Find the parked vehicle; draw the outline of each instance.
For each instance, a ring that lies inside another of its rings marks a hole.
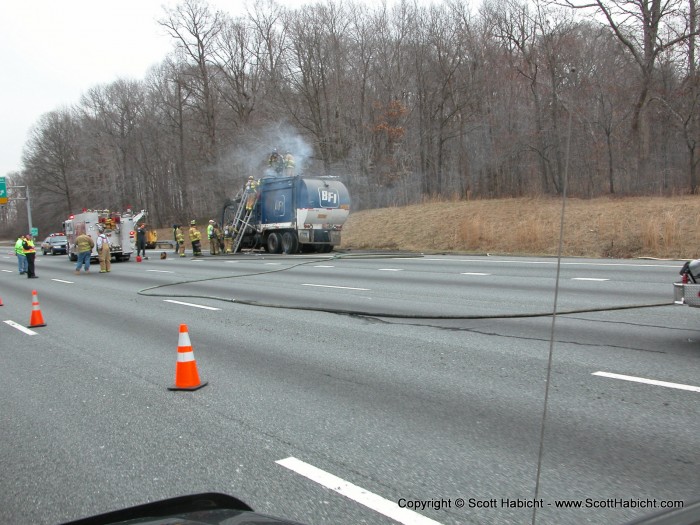
[[[63,254],[67,254],[67,237],[62,233],[54,233],[47,237],[41,244],[41,248],[43,255],[47,255],[49,253],[52,255]]]
[[[292,254],[301,251],[329,252],[341,242],[341,231],[350,211],[350,195],[344,184],[335,177],[267,176],[242,189],[234,199],[225,205],[222,216],[222,225],[233,229],[233,253],[243,248],[262,248],[271,253],[281,253]]]
[[[85,210],[78,214],[70,216],[63,224],[68,242],[68,252],[71,261],[77,261],[77,255],[75,240],[79,235],[86,233],[92,237],[95,244],[91,258],[97,261],[97,236],[101,233],[105,233],[109,241],[111,254],[115,261],[128,261],[131,254],[135,251],[136,239],[135,225],[147,214],[145,210],[135,214],[130,209],[123,212],[111,212],[107,210]]]

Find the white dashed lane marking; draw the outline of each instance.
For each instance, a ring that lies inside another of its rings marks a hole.
[[[364,291],[368,291],[371,289],[363,288],[350,287],[340,286],[325,285],[317,284],[303,283],[302,286],[318,287],[327,288],[338,289],[353,290]]]
[[[682,390],[696,392],[700,393],[700,387],[696,386],[650,379],[645,378],[599,371],[592,374],[596,376],[646,384],[650,385]]]
[[[37,333],[15,322],[10,320],[6,320],[5,323],[14,328],[28,335],[37,335]]]
[[[175,304],[193,307],[203,309],[217,311],[222,309],[219,308],[202,305],[191,303],[184,302],[173,300],[172,300],[167,299],[163,301]]]
[[[309,479],[314,482],[402,524],[407,525],[440,525],[440,523],[373,493],[361,487],[293,457],[289,457],[275,462],[280,465]]]

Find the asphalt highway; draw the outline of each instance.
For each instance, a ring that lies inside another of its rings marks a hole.
[[[0,248],[0,381],[2,392],[0,524],[52,524],[172,496],[211,491],[235,495],[258,511],[310,524],[382,523],[501,524],[540,524],[618,523],[697,499],[700,482],[700,309],[671,305],[679,261],[563,259],[554,316],[557,259],[442,255],[332,254],[328,256],[274,256],[260,254],[159,260],[155,251],[144,262],[113,263],[110,274],[75,275],[66,256],[37,256],[35,281],[18,275],[15,256],[4,246]],[[204,388],[193,392],[173,392],[179,328],[186,324]],[[46,327],[30,328],[32,290],[36,290]],[[542,423],[547,389],[547,408],[543,436]]]

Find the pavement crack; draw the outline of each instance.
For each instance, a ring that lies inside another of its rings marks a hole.
[[[548,343],[550,340],[546,337],[537,337],[505,334],[491,331],[481,330],[475,328],[453,327],[442,326],[424,323],[412,323],[388,321],[383,319],[365,317],[366,321],[386,324],[430,328],[446,331],[457,332],[466,332],[491,337],[498,337],[518,340],[542,342]],[[569,344],[581,347],[606,348],[619,349],[658,354],[666,354],[667,352],[660,350],[621,345],[617,345],[609,343],[601,344],[571,340],[559,339],[555,339],[555,343]]]

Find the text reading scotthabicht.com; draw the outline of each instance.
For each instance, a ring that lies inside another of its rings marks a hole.
[[[478,499],[479,498],[434,499],[420,500],[400,498],[397,503],[402,508],[417,510],[424,510],[429,509],[436,510],[456,508],[479,508],[486,509],[509,508],[544,508],[549,507],[579,509],[628,509],[632,508],[653,509],[662,509],[683,508],[685,502],[678,500],[634,499],[617,498],[599,499],[588,498],[579,500],[555,500],[549,503],[543,499],[524,499],[502,498]]]

